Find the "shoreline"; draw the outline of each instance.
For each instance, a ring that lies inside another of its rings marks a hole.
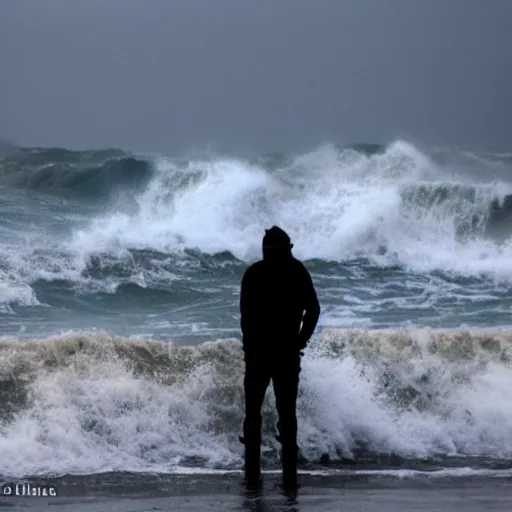
[[[141,475],[121,473],[108,473],[99,475],[67,476],[52,480],[58,491],[58,496],[54,498],[20,497],[0,497],[0,511],[19,509],[29,512],[42,510],[112,512],[174,511],[178,510],[191,511],[200,510],[249,511],[306,510],[316,512],[341,510],[376,512],[389,512],[398,510],[420,512],[426,511],[454,512],[463,508],[472,512],[488,510],[503,511],[512,509],[512,477],[494,478],[489,476],[402,478],[379,475],[317,475],[301,473],[299,478],[300,488],[297,495],[285,494],[280,487],[280,472],[265,472],[262,491],[249,491],[244,487],[241,472],[224,474]],[[36,479],[30,479],[35,486]],[[41,483],[49,481],[37,479]]]

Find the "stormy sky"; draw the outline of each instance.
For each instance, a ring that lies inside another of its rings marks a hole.
[[[110,147],[172,153],[198,148],[252,151],[296,150],[329,141],[339,144],[358,142],[385,142],[399,137],[431,145],[456,145],[467,148],[512,148],[512,0],[498,0],[202,0],[0,0],[0,136],[21,144],[77,148]]]

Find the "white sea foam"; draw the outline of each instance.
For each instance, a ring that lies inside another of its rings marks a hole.
[[[241,468],[242,448],[238,441],[243,415],[242,358],[239,340],[224,340],[191,347],[135,339],[113,338],[105,333],[70,333],[57,337],[27,341],[6,338],[0,341],[0,379],[3,383],[0,440],[0,474],[18,476],[38,474],[89,473],[115,470],[173,472],[187,468],[224,470]],[[366,454],[393,454],[410,459],[446,456],[508,459],[512,458],[512,398],[510,392],[512,384],[512,334],[507,330],[438,331],[426,330],[397,331],[325,330],[313,342],[304,359],[298,403],[299,443],[303,454],[313,462],[328,453],[331,459],[358,457],[361,449]],[[270,464],[278,465],[276,458],[274,395],[269,389],[264,406],[264,453]]]
[[[134,193],[117,195],[100,209],[83,211],[74,220],[53,211],[51,202],[45,200],[19,211],[17,204],[27,199],[15,196],[9,208],[17,210],[0,246],[0,269],[10,277],[1,280],[11,291],[0,302],[4,309],[15,303],[33,303],[27,291],[36,280],[62,280],[72,283],[80,290],[114,293],[121,284],[132,282],[144,287],[183,278],[183,270],[199,264],[194,257],[185,257],[185,249],[196,249],[205,254],[229,252],[241,260],[250,261],[259,257],[262,231],[276,223],[289,232],[295,244],[295,254],[302,259],[318,259],[341,262],[360,257],[367,258],[375,265],[397,265],[419,273],[437,270],[469,277],[484,275],[507,282],[512,279],[512,246],[506,214],[500,218],[499,238],[489,235],[489,210],[492,202],[502,202],[512,190],[510,182],[497,179],[492,173],[494,162],[479,159],[478,164],[482,169],[477,181],[474,169],[465,176],[461,167],[437,162],[407,142],[397,141],[381,153],[369,156],[351,149],[339,150],[332,146],[323,146],[272,171],[240,159],[214,158],[181,162],[155,157],[155,173],[146,186]],[[149,259],[144,265],[133,258],[136,249],[159,252],[159,258]],[[29,217],[37,214],[38,227]],[[95,267],[99,276],[91,274],[91,266]]]
[[[164,252],[179,252],[186,248],[196,248],[207,253],[229,251],[242,261],[259,257],[263,229],[273,224],[281,225],[291,234],[298,257],[340,261],[362,256],[382,265],[398,264],[419,272],[439,270],[470,276],[485,274],[504,279],[512,279],[512,244],[509,239],[495,240],[486,236],[484,229],[489,207],[493,200],[499,201],[512,192],[512,185],[505,183],[461,181],[411,145],[396,141],[384,153],[369,156],[350,150],[339,151],[332,147],[324,147],[294,160],[289,166],[270,173],[264,169],[240,160],[191,161],[185,169],[167,160],[157,162],[158,171],[148,187],[137,196],[138,210],[133,214],[111,212],[96,219],[85,229],[75,233],[69,248],[81,255],[104,250],[122,255],[127,249],[151,249]],[[476,221],[475,231],[462,237],[460,230]]]

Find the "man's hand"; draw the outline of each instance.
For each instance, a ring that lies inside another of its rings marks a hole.
[[[297,340],[297,347],[299,351],[301,356],[303,355],[303,352],[309,340],[304,339],[304,337],[299,333]]]

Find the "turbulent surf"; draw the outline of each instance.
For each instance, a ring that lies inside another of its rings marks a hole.
[[[0,474],[14,475],[140,471],[170,472],[187,469],[227,469],[239,467],[242,455],[238,441],[243,411],[242,372],[238,308],[239,281],[247,265],[260,256],[263,229],[277,223],[286,229],[295,244],[294,252],[311,271],[323,309],[319,328],[304,360],[299,405],[302,467],[437,467],[473,465],[499,467],[512,458],[510,400],[511,370],[512,190],[510,155],[442,150],[422,150],[403,140],[388,145],[358,144],[344,148],[327,145],[300,155],[277,153],[248,158],[207,154],[192,158],[134,154],[115,149],[96,151],[3,147],[0,162],[0,390],[0,448],[3,454]],[[272,392],[264,406],[265,462],[267,468],[278,467]]]
[[[195,346],[113,337],[105,333],[77,333],[40,340],[7,339],[0,345],[2,402],[0,446],[3,472],[11,475],[78,474],[110,471],[173,472],[200,468],[229,470],[240,467],[242,452],[238,440],[243,414],[242,358],[239,339],[216,340]],[[327,329],[316,336],[303,362],[302,377],[298,406],[301,467],[313,469],[349,466],[390,468],[403,467],[432,469],[448,465],[467,464],[467,459],[482,467],[499,467],[512,458],[512,403],[509,391],[512,381],[512,330],[469,331],[393,330],[374,331]],[[268,392],[264,407],[264,457],[266,468],[279,468],[272,391]]]

